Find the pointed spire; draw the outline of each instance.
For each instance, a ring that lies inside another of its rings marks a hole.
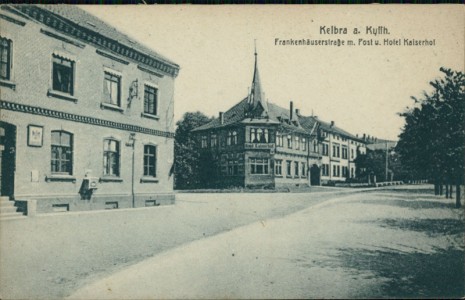
[[[258,68],[258,56],[256,48],[256,39],[255,42],[255,50],[254,54],[255,58],[254,72],[252,84],[249,96],[249,103],[251,107],[251,110],[253,110],[259,105],[261,105],[266,116],[268,113],[268,108],[261,85]]]

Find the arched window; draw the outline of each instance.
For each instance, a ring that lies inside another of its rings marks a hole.
[[[232,144],[235,145],[236,145],[238,141],[237,138],[237,133],[238,132],[234,131],[232,133]]]
[[[232,133],[230,130],[228,133],[227,140],[227,144],[228,146],[231,145],[232,141]]]
[[[51,131],[51,172],[54,173],[67,174],[72,175],[73,165],[73,134],[63,131]]]
[[[258,141],[257,134],[257,129],[255,128],[251,128],[250,131],[250,142],[255,143],[259,142]]]
[[[119,141],[112,139],[104,139],[104,146],[103,169],[103,175],[108,176],[120,176],[120,145]]]
[[[269,136],[268,135],[268,129],[264,129],[263,132],[263,136],[261,137],[263,137],[261,141],[263,143],[268,143]]]
[[[257,142],[261,142],[259,143],[263,142],[263,131],[260,127],[258,130],[257,128]]]

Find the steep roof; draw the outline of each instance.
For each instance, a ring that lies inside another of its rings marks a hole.
[[[123,45],[150,56],[160,61],[168,64],[179,69],[179,65],[157,52],[136,41],[89,13],[75,5],[53,4],[55,5],[8,5],[23,13],[34,16],[34,13],[31,14],[29,10],[32,8],[37,10],[51,13],[67,24],[73,24],[85,29],[96,33],[113,40]],[[47,25],[47,18],[36,18],[36,20]]]
[[[261,106],[266,116],[268,113],[268,106],[266,102],[264,94],[262,89],[261,84],[258,67],[258,62],[257,53],[255,50],[255,58],[254,73],[250,93],[248,97],[248,103],[250,107],[250,110],[253,110],[257,108],[257,106]]]

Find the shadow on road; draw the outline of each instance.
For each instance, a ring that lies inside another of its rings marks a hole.
[[[411,200],[389,199],[385,199],[381,200],[365,200],[361,202],[368,204],[383,205],[402,207],[413,209],[455,209],[455,202],[446,201],[442,202],[434,201],[428,201],[424,200],[420,201]]]
[[[383,251],[363,250],[352,248],[342,248],[333,262],[337,261],[336,265],[330,267],[341,267],[348,268],[359,271],[369,271],[375,276],[387,279],[375,291],[371,291],[366,295],[358,295],[362,298],[366,296],[377,298],[450,298],[463,297],[465,292],[464,283],[464,251],[453,249],[438,249],[433,253],[429,254],[419,253],[404,253]],[[372,293],[377,291],[379,295]]]
[[[382,219],[377,221],[378,225],[382,227],[395,229],[408,230],[419,232],[423,232],[430,236],[449,235],[462,234],[465,230],[465,224],[464,220],[450,219]]]

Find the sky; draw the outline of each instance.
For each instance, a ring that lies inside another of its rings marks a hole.
[[[290,100],[305,115],[314,115],[325,121],[334,121],[336,125],[354,134],[367,134],[380,138],[397,139],[405,121],[398,114],[414,104],[410,96],[421,97],[424,91],[430,91],[429,82],[441,76],[440,66],[464,72],[464,7],[455,5],[420,6],[414,5],[316,6],[195,6],[191,5],[171,6],[140,5],[136,6],[82,6],[85,10],[97,16],[127,35],[179,64],[181,69],[175,80],[175,120],[180,120],[185,112],[200,111],[209,116],[217,116],[219,111],[225,111],[247,96],[252,81],[254,61],[254,46],[255,40],[258,54],[258,64],[263,90],[268,101],[288,109]],[[354,41],[355,46],[312,46],[280,45],[278,41],[291,39],[334,40]],[[434,46],[403,46],[403,39],[434,40]],[[400,40],[401,45],[384,45],[384,38],[393,41]],[[381,45],[359,45],[359,38],[367,43],[379,41]],[[346,28],[348,33],[335,33],[332,27]],[[386,28],[377,32],[367,30],[367,26]],[[354,29],[360,30],[358,34],[354,34]]]

